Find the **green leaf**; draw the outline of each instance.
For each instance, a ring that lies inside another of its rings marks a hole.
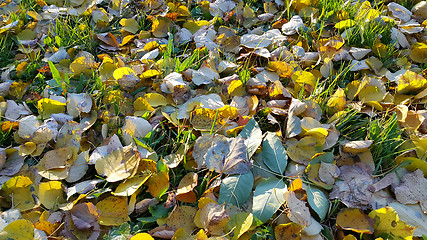
[[[286,167],[287,163],[287,156],[286,151],[280,139],[275,132],[268,132],[264,140],[263,145],[262,157],[265,164],[270,170],[281,175],[282,175]]]
[[[160,205],[156,205],[154,206],[150,205],[148,208],[150,213],[151,213],[153,217],[158,218],[163,218],[168,216],[169,212],[167,208],[165,208],[161,203]]]
[[[254,180],[252,172],[249,172],[245,174],[232,175],[227,177],[223,179],[221,184],[220,189],[218,201],[219,204],[225,203],[226,204],[232,204],[239,207],[245,203],[249,196],[252,191],[253,184]]]
[[[328,199],[323,192],[319,189],[315,187],[307,186],[307,196],[308,202],[310,206],[317,214],[322,221],[326,216],[329,210],[329,203]]]
[[[254,118],[251,118],[244,128],[242,130],[239,135],[245,139],[245,144],[247,148],[248,159],[254,154],[257,149],[261,144],[262,140],[262,132],[258,124]]]
[[[254,176],[254,178],[264,178],[266,179],[271,177],[275,177],[277,175],[274,175],[270,169],[266,166],[263,160],[262,152],[260,153],[258,153],[253,156],[253,163],[252,172]]]
[[[59,86],[62,86],[62,79],[59,72],[56,68],[54,64],[50,61],[48,61],[49,67],[53,77]]]
[[[233,229],[234,236],[230,239],[235,240],[236,240],[246,232],[249,230],[252,225],[253,221],[253,217],[252,213],[244,212],[239,212],[231,217],[227,224],[226,229],[227,233]]]
[[[286,191],[286,186],[284,182],[280,179],[274,178],[270,178],[263,181],[258,184],[255,190],[253,200],[253,206],[252,211],[255,217],[259,219],[263,222],[265,222],[270,219],[273,215],[280,207],[284,203],[284,199],[283,195]]]

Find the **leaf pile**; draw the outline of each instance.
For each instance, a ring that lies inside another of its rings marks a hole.
[[[0,239],[289,239],[426,239],[427,233],[427,1],[372,2],[331,0],[259,1],[218,0],[214,1],[122,0],[9,0],[0,3],[0,108],[1,120],[0,143]]]

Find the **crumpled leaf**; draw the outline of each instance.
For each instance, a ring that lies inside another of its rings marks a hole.
[[[183,177],[179,183],[176,195],[177,195],[177,200],[185,202],[193,202],[193,203],[197,201],[196,196],[196,195],[193,191],[193,190],[197,185],[197,180],[198,174],[193,172],[190,172]]]
[[[427,180],[424,176],[424,174],[419,168],[412,173],[408,173],[404,175],[401,181],[401,184],[394,189],[394,192],[398,201],[403,204],[413,204],[420,203],[422,208],[427,211],[427,195],[424,190],[427,186]]]
[[[336,181],[331,193],[329,195],[329,199],[339,198],[347,207],[354,208],[359,208],[364,210],[369,208],[372,201],[373,196],[372,192],[368,190],[368,186],[374,183],[374,179],[372,176],[372,171],[367,165],[362,163],[351,165],[345,165],[340,168],[340,174],[339,178],[343,181]]]
[[[304,226],[307,225],[311,225],[311,215],[308,208],[303,201],[299,200],[295,195],[295,191],[288,191],[284,193],[284,199],[286,202],[287,207],[289,208],[289,212],[287,214],[288,218],[293,222],[297,223]]]
[[[217,236],[223,235],[224,233],[225,228],[230,218],[225,209],[223,205],[219,205],[215,202],[211,202],[207,204],[200,210],[200,222],[203,228],[212,235]]]

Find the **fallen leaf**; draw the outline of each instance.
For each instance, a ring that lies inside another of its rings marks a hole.
[[[130,221],[127,211],[128,206],[127,203],[127,197],[115,196],[110,196],[96,203],[96,208],[100,211],[98,220],[99,224],[106,226],[119,226],[125,222]]]
[[[225,228],[230,218],[222,205],[218,205],[217,203],[213,202],[206,204],[200,211],[200,222],[204,229],[212,235],[217,236],[223,235],[224,233]]]
[[[368,215],[371,218],[375,219],[376,223],[375,224],[375,236],[379,236],[382,234],[391,234],[396,237],[400,238],[407,239],[407,240],[412,239],[413,232],[415,228],[406,224],[405,222],[400,220],[397,214],[393,208],[389,207],[383,208],[371,211]]]
[[[345,209],[341,209],[337,216],[336,225],[345,230],[349,230],[353,231],[357,233],[362,233],[373,234],[375,225],[375,220],[367,215],[361,210],[356,208],[343,208]]]
[[[21,240],[34,239],[34,229],[33,225],[30,221],[22,219],[18,219],[18,220],[12,222],[6,226],[0,234],[0,238],[5,239],[12,239]]]
[[[108,155],[101,158],[96,161],[95,166],[98,174],[108,177],[105,179],[110,182],[116,182],[125,179],[134,175],[137,168],[139,164],[140,158],[139,154],[133,146],[129,145],[129,146],[117,149],[113,151]]]
[[[244,174],[251,170],[252,165],[247,158],[247,151],[246,146],[242,137],[235,137],[237,138],[228,139],[224,141],[220,141],[210,148],[208,150],[205,156],[206,164],[209,169],[214,170],[220,173],[225,173],[230,175],[235,174]]]
[[[276,226],[275,229],[275,239],[280,240],[286,240],[290,239],[299,240],[301,239],[301,233],[304,227],[297,223],[291,222],[292,223],[281,224]]]
[[[40,201],[43,205],[45,207],[48,209],[54,209],[58,208],[60,204],[62,204],[66,202],[66,200],[64,196],[65,194],[62,183],[58,181],[48,181],[50,182],[46,182],[40,183],[39,187],[38,196]]]

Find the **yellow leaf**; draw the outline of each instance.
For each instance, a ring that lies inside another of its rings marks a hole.
[[[144,50],[149,51],[153,50],[154,49],[159,47],[160,46],[158,42],[156,41],[151,41],[144,45]]]
[[[292,67],[287,63],[283,61],[270,61],[267,66],[267,70],[273,71],[277,71],[276,72],[279,76],[280,77],[286,78],[291,76],[293,71]]]
[[[34,229],[33,225],[30,221],[22,219],[21,219],[14,221],[7,225],[0,234],[0,239],[5,240],[11,239],[16,240],[30,240],[34,239]]]
[[[63,103],[56,100],[53,100],[48,98],[44,98],[40,100],[39,100],[37,105],[38,111],[40,115],[43,119],[48,118],[49,118],[51,114],[57,113],[61,113],[65,112],[66,103]]]
[[[117,149],[113,151],[108,155],[101,158],[97,160],[95,164],[95,168],[100,175],[105,176],[108,182],[116,182],[125,179],[134,175],[137,168],[139,164],[140,158],[140,154],[136,150],[134,146],[130,145],[125,147]]]
[[[140,78],[144,79],[145,78],[150,78],[161,74],[162,73],[158,71],[153,69],[149,69],[151,70],[148,70],[144,72],[140,75]]]
[[[197,173],[191,172],[189,172],[182,178],[178,186],[177,193],[177,195],[184,194],[189,192],[193,190],[197,185],[197,177],[198,177]]]
[[[119,226],[124,223],[131,220],[130,219],[127,213],[128,206],[127,205],[127,197],[115,196],[110,196],[100,201],[96,204],[96,208],[100,211],[100,215],[98,221],[101,225],[108,226]]]
[[[418,158],[425,161],[427,160],[427,137],[419,137],[415,135],[411,135],[411,139],[413,144],[415,145],[416,149],[415,148]]]
[[[296,145],[289,147],[287,152],[289,157],[295,162],[307,165],[313,156],[318,153],[322,152],[323,148],[323,146],[320,141],[316,138],[311,136],[307,136],[307,137],[302,138]]]
[[[44,220],[40,220],[34,224],[34,226],[36,229],[44,231],[47,234],[45,235],[50,235],[55,232],[59,224],[59,223],[52,224],[51,222]]]
[[[154,240],[154,238],[150,235],[147,233],[139,233],[135,235],[129,240]]]
[[[171,26],[172,22],[170,19],[166,17],[161,17],[159,16],[155,18],[152,23],[152,27],[151,31],[152,31],[154,36],[159,38],[164,37],[166,37],[169,30]]]
[[[145,98],[141,97],[140,97],[136,99],[133,105],[134,107],[134,111],[148,111],[150,112],[155,110],[148,102]]]
[[[131,68],[127,67],[120,67],[122,68],[118,68],[114,70],[113,77],[117,80],[121,79],[123,76],[128,75],[134,75],[135,73]]]
[[[278,79],[277,81],[270,85],[268,90],[269,92],[269,94],[272,99],[279,98],[283,97],[283,90],[284,88],[282,84]]]
[[[275,228],[274,233],[275,231],[275,239],[278,240],[300,240],[301,238],[301,231],[303,230],[303,226],[299,225],[301,224],[291,222],[291,223],[277,225]]]
[[[17,176],[10,179],[3,184],[1,190],[2,188],[3,194],[1,194],[11,200],[14,204],[15,208],[21,211],[25,211],[33,209],[37,205],[34,201],[32,189],[33,187],[33,182],[28,177],[24,176]]]
[[[27,142],[19,146],[19,155],[24,156],[30,155],[31,154],[35,151],[37,147],[35,143],[31,142]]]
[[[183,25],[183,27],[187,29],[193,34],[203,26],[208,26],[210,24],[209,21],[203,20],[196,21],[192,20],[187,20]]]
[[[58,181],[50,181],[48,182],[44,182],[40,183],[38,196],[41,203],[48,209],[55,209],[59,206],[58,205],[66,202],[64,195],[65,193],[63,189],[62,183]]]
[[[87,52],[81,52],[78,56],[70,65],[70,69],[73,73],[77,74],[84,73],[90,73],[92,69],[97,67],[94,56],[91,54]]]
[[[327,135],[328,137],[329,132],[324,128],[318,127],[320,128],[313,128],[307,131],[304,136],[312,136],[319,140],[321,144],[324,144],[326,140]]]
[[[214,132],[215,131],[219,130],[225,123],[225,122],[221,117],[217,117],[219,116],[219,111],[217,110],[205,108],[200,108],[198,109],[197,109],[192,112],[190,121],[193,126],[193,128],[202,131],[210,131],[212,128]]]
[[[169,174],[166,172],[159,172],[159,173],[152,175],[147,182],[148,188],[147,192],[148,191],[153,197],[159,197],[159,196],[167,191],[169,187]]]
[[[119,21],[120,25],[123,26],[123,30],[124,30],[133,34],[134,34],[138,31],[139,27],[139,26],[138,22],[134,19],[131,18],[127,19],[124,18]]]
[[[339,22],[335,24],[335,28],[339,29],[337,30],[347,29],[352,27],[357,23],[353,20],[349,19],[345,20]]]
[[[130,196],[136,192],[147,180],[150,176],[150,174],[145,174],[141,176],[137,176],[130,178],[126,179],[126,180],[118,185],[116,189],[112,194],[116,196]]]
[[[233,119],[237,118],[238,114],[238,111],[236,107],[228,106],[230,105],[226,105],[218,109],[219,115],[220,116],[223,118],[229,119]]]
[[[162,95],[158,93],[148,93],[144,95],[145,99],[146,99],[150,106],[155,107],[162,106],[166,106],[167,104],[167,99]]]
[[[397,157],[395,160],[397,164],[400,164],[404,162],[410,164],[404,166],[407,170],[411,171],[411,172],[416,170],[419,169],[423,171],[425,177],[427,177],[427,162],[413,157]]]
[[[239,212],[231,217],[227,224],[226,231],[233,231],[234,235],[231,239],[236,240],[246,232],[249,230],[252,225],[253,221],[253,215],[252,213],[244,212]]]
[[[426,44],[422,42],[418,42],[413,45],[412,44],[412,49],[409,56],[410,56],[413,61],[420,63],[427,63],[427,44]]]
[[[293,73],[291,77],[293,82],[294,82],[295,87],[295,91],[299,92],[303,89],[310,93],[313,91],[316,84],[316,79],[314,75],[310,72],[304,71],[297,71]]]
[[[178,229],[179,228],[183,228],[183,229],[188,235],[192,233],[195,228],[196,230],[196,226],[193,221],[193,220],[196,214],[197,210],[195,207],[187,206],[177,206],[169,216],[166,222],[168,226]]]
[[[334,94],[329,98],[327,102],[328,112],[331,115],[335,114],[337,112],[341,111],[345,109],[346,100],[346,96],[343,89],[342,88],[338,88]]]
[[[423,77],[409,70],[408,69],[402,77],[398,80],[398,84],[397,93],[402,94],[409,92],[417,92],[427,87],[427,80]]]
[[[371,218],[367,215],[360,209],[354,208],[343,208],[345,209],[341,209],[337,216],[336,223],[340,227],[345,230],[350,230],[359,233],[363,233],[372,234],[374,231],[375,220]]]
[[[394,238],[399,239],[412,240],[412,235],[415,228],[406,224],[405,222],[400,220],[397,214],[393,208],[389,207],[385,207],[383,208],[371,211],[368,216],[375,219],[376,223],[375,230],[375,236],[377,237],[383,234],[390,234],[394,236]]]
[[[60,168],[63,169],[72,165],[77,156],[77,151],[76,147],[71,148],[71,147],[67,148],[60,148],[46,152],[43,157],[37,165],[37,169],[42,170],[47,170],[56,169]]]
[[[245,89],[243,85],[242,81],[238,80],[233,80],[228,87],[228,94],[231,96],[239,96],[239,97],[244,95],[245,93]]]

